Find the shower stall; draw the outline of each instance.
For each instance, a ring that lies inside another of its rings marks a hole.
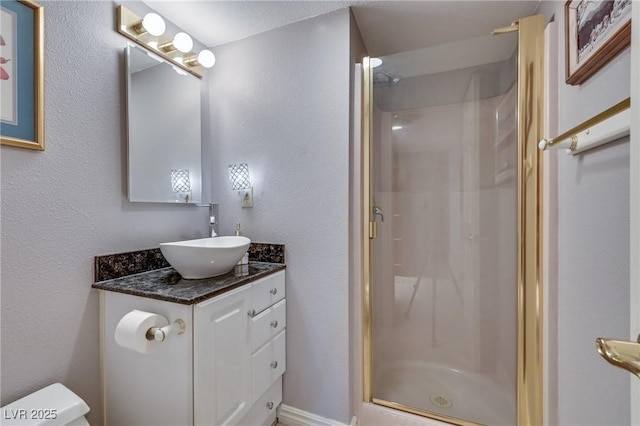
[[[542,25],[539,16],[522,20],[498,36],[487,36],[380,58],[383,64],[371,69],[365,81],[365,102],[364,155],[365,229],[370,238],[365,243],[365,401],[461,425],[533,425],[539,419],[540,365],[532,365],[539,355],[540,315],[538,273],[538,161],[536,131],[540,122],[536,86],[541,82],[537,60]]]

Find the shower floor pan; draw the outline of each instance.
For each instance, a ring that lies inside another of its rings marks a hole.
[[[516,409],[515,392],[511,396],[495,382],[488,377],[479,373],[456,370],[448,367],[434,364],[416,362],[403,365],[390,366],[374,378],[373,394],[374,398],[397,403],[420,410],[485,425],[498,426],[510,426],[516,423]]]

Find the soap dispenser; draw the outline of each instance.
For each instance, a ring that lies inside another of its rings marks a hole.
[[[248,252],[246,252],[242,258],[238,263],[238,265],[248,265],[249,261],[248,256]],[[235,235],[238,236],[242,236],[241,224],[238,222],[236,225]]]

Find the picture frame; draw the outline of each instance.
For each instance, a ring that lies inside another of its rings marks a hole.
[[[565,5],[564,11],[565,17],[566,83],[572,85],[578,85],[583,83],[621,52],[630,45],[631,33],[631,14],[632,0],[597,1],[581,0],[568,0]]]
[[[44,55],[43,48],[44,18],[43,7],[32,0],[3,0],[0,6],[0,103],[0,144],[43,151],[44,149]]]

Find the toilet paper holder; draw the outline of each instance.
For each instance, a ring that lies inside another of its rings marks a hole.
[[[176,319],[173,323],[163,327],[152,327],[147,330],[146,335],[146,339],[149,341],[153,341],[162,342],[168,338],[172,334],[178,335],[183,334],[186,330],[186,326],[185,322],[181,319]]]

